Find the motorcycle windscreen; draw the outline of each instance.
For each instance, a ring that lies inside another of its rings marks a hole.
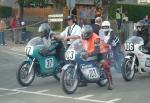
[[[69,46],[68,50],[76,50],[74,51],[79,52],[83,50],[86,50],[86,41],[83,41],[82,39],[78,39],[76,40]]]
[[[130,37],[128,40],[127,39],[125,43],[129,43],[138,44],[144,43],[144,40],[141,38],[143,37],[134,36]]]
[[[82,39],[78,39],[74,41],[69,47],[65,54],[65,58],[66,60],[77,61],[77,59],[80,59],[80,55],[79,54],[84,51],[86,51],[86,45]]]
[[[33,46],[40,45],[44,45],[44,43],[42,39],[40,38],[42,37],[36,37],[32,39],[27,43],[27,46]]]

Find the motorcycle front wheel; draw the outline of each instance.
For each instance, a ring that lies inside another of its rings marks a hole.
[[[62,69],[60,81],[61,81],[61,86],[64,92],[68,94],[73,94],[77,89],[79,81],[79,79],[77,71],[75,71],[75,65],[70,64],[69,63],[67,67],[66,65],[66,67],[63,71]]]
[[[33,81],[35,77],[35,72],[34,68],[32,68],[30,73],[28,73],[29,71],[30,66],[31,66],[30,62],[26,61],[24,61],[19,67],[17,72],[16,75],[18,83],[22,86],[29,86]]]
[[[122,71],[121,69],[122,75],[125,81],[129,81],[133,80],[135,73],[135,66],[133,70],[131,69],[132,65],[132,60],[130,59],[125,59],[123,64],[122,67]]]

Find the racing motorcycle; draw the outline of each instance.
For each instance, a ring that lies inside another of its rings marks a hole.
[[[126,57],[125,55],[124,62],[122,68],[122,75],[125,81],[129,81],[133,80],[135,73],[139,72],[139,73],[143,74],[141,73],[150,73],[150,56],[148,50],[144,48],[144,42],[142,38],[137,36],[133,36],[131,37],[126,41],[124,45],[125,47],[125,51]]]
[[[19,67],[17,73],[17,80],[20,85],[25,86],[29,86],[33,81],[35,77],[35,76],[40,77],[46,77],[53,76],[56,80],[60,80],[60,76],[61,68],[65,63],[66,62],[62,59],[60,59],[57,53],[57,50],[55,50],[45,55],[43,55],[41,54],[41,50],[47,47],[44,44],[43,39],[42,41],[41,37],[36,37],[32,39],[31,39],[26,46],[25,49],[26,54],[27,58],[26,60],[22,62],[22,63]],[[60,44],[56,46],[59,46],[63,45],[62,42],[58,42],[54,39],[52,39],[50,48],[54,46],[58,43]],[[65,54],[65,49],[61,49],[62,56],[63,55]]]
[[[100,86],[104,86],[107,85],[108,81],[108,78],[103,68],[102,69],[102,65],[99,65],[98,61],[97,63],[97,56],[93,56],[86,58],[88,59],[83,59],[82,56],[85,52],[86,48],[86,46],[83,41],[84,40],[78,39],[79,40],[75,40],[69,47],[65,54],[65,59],[66,59],[68,64],[64,65],[62,68],[61,77],[60,82],[61,80],[61,86],[64,92],[68,94],[72,94],[73,93],[77,90],[79,81],[80,81],[82,75],[84,81],[88,83],[95,83]]]

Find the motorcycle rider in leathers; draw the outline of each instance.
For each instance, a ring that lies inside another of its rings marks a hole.
[[[42,39],[45,46],[45,48],[42,48],[40,52],[41,55],[45,56],[50,55],[54,55],[56,53],[57,54],[57,58],[63,60],[65,60],[64,56],[61,51],[64,50],[65,47],[64,46],[62,42],[61,41],[57,41],[55,45],[51,45],[51,40],[55,33],[52,31],[48,23],[44,23],[42,24],[41,24],[38,31],[40,35],[41,39]]]
[[[108,79],[108,90],[112,90],[113,89],[112,85],[113,87],[112,81],[112,77],[110,69],[110,63],[106,56],[109,48],[109,45],[108,45],[102,41],[100,37],[96,34],[93,31],[92,27],[89,25],[85,25],[82,29],[82,39],[86,41],[87,43],[87,48],[86,52],[88,52],[83,55],[82,54],[82,58],[86,59],[90,56],[97,55],[98,57],[99,66],[101,63],[107,75]]]
[[[136,25],[136,32],[135,30],[134,35],[138,36],[143,38],[144,42],[144,48],[147,49],[149,54],[150,54],[150,27],[149,26],[150,24],[147,23],[143,20],[141,20],[137,22]]]
[[[102,22],[101,31],[100,29],[99,34],[100,38],[102,38],[104,42],[110,45],[113,55],[113,59],[117,60],[115,61],[120,61],[118,60],[119,58],[117,53],[120,51],[120,48],[121,50],[120,45],[119,38],[116,36],[113,30],[112,28],[111,30],[111,25],[109,21],[104,21]],[[122,70],[117,70],[119,72]]]

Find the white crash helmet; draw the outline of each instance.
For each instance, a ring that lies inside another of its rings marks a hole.
[[[110,22],[108,21],[103,21],[101,27],[104,32],[106,32],[110,30],[111,26]]]
[[[22,20],[21,25],[24,26],[25,24],[24,20],[23,22]]]

